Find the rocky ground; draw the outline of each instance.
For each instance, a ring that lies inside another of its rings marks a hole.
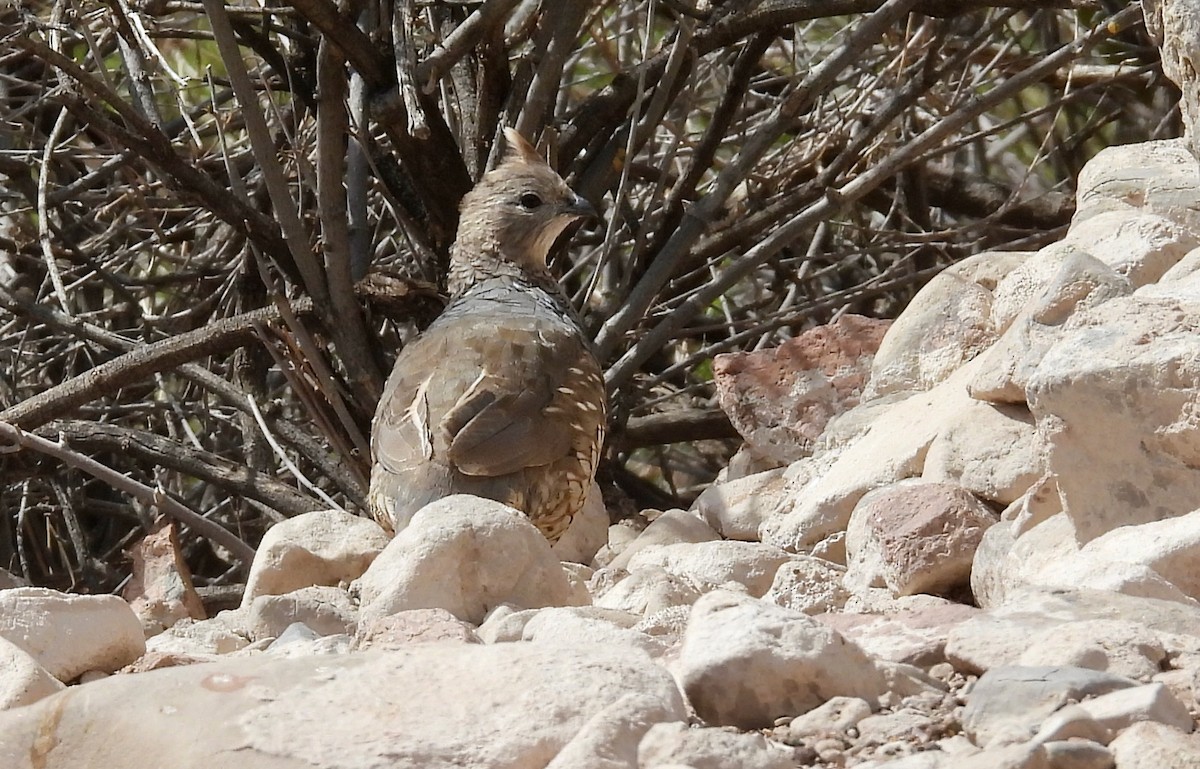
[[[615,524],[594,504],[553,549],[522,515],[497,503],[457,496],[431,505],[391,541],[373,522],[337,511],[311,513],[276,525],[260,546],[241,606],[206,619],[168,528],[141,544],[129,597],[65,595],[8,581],[0,592],[0,763],[5,767],[554,767],[779,767],[1156,769],[1200,766],[1195,679],[1200,669],[1200,169],[1184,141],[1168,141],[1104,150],[1082,172],[1076,221],[1065,239],[1036,253],[986,253],[956,264],[934,279],[892,325],[848,316],[771,351],[728,357],[717,365],[722,403],[746,438],[746,448],[691,510],[646,511],[642,521]]]
[[[140,543],[126,597],[69,595],[24,585],[0,572],[0,768],[43,769],[237,766],[241,769],[450,767],[583,769],[857,767],[877,769],[1180,769],[1200,766],[1196,677],[1200,670],[1200,168],[1188,140],[1110,148],[1091,160],[1080,176],[1077,214],[1065,239],[1036,253],[984,253],[956,264],[932,280],[893,324],[847,316],[770,351],[724,358],[715,366],[722,403],[747,445],[691,510],[653,511],[611,527],[604,509],[589,507],[554,549],[522,515],[497,503],[457,496],[430,505],[391,540],[373,523],[336,510],[302,515],[271,528],[258,551],[240,607],[207,618],[168,527]],[[1165,30],[1164,70],[1182,86],[1184,119],[1195,134],[1194,2],[1146,0],[1148,25]]]

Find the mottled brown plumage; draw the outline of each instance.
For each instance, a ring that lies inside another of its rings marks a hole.
[[[582,507],[596,469],[605,423],[605,395],[602,374],[567,300],[546,266],[547,252],[564,228],[592,211],[515,131],[506,130],[507,150],[499,167],[488,173],[462,201],[458,236],[451,250],[449,285],[453,297],[442,316],[400,353],[377,410],[372,433],[373,463],[369,500],[373,515],[384,526],[399,531],[424,504],[456,492],[492,498],[523,510],[551,542],[557,539]]]

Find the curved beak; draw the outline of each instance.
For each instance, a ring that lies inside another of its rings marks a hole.
[[[565,213],[578,219],[597,220],[600,219],[595,208],[585,199],[575,193],[573,197],[563,209]]]

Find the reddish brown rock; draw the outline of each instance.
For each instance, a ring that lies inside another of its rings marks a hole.
[[[754,352],[717,355],[714,361],[714,373],[720,404],[753,453],[783,465],[812,453],[813,444],[831,418],[856,405],[870,375],[873,358],[891,322],[854,315],[844,315],[833,323],[811,329],[773,349]]]
[[[966,587],[969,581],[973,555],[984,533],[997,519],[996,514],[966,490],[956,485],[909,480],[870,492],[861,499],[851,515],[846,536],[848,562],[847,585],[859,587],[886,587],[896,596],[924,593],[947,595]]]
[[[168,523],[133,546],[129,552],[132,562],[132,577],[122,594],[141,621],[148,634],[155,634],[173,625],[180,619],[189,618],[201,620],[207,618],[202,602],[194,587],[190,572],[181,553],[175,524]]]
[[[157,670],[209,662],[220,658],[216,655],[200,655],[175,652],[165,652],[149,651],[134,662],[121,669],[119,673],[142,673]]]

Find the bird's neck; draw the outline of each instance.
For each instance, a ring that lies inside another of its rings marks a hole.
[[[451,247],[447,286],[451,297],[456,297],[466,292],[472,285],[486,278],[506,278],[540,288],[554,295],[563,295],[558,282],[544,265],[543,260],[529,255],[505,254],[493,240],[461,237]]]

